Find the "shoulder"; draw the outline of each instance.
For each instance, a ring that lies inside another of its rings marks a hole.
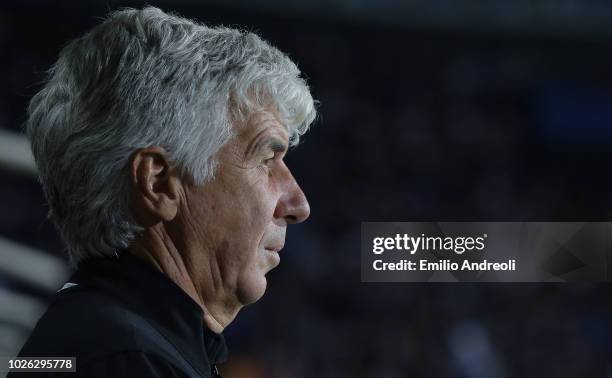
[[[158,354],[155,341],[162,336],[157,333],[144,317],[133,311],[125,304],[101,292],[71,288],[56,295],[50,306],[38,322],[29,339],[19,354],[23,356],[77,356],[83,361],[105,355],[111,355],[126,351],[138,351],[150,355]]]
[[[134,305],[104,291],[83,286],[70,288],[57,294],[46,312],[39,321],[19,355],[25,357],[55,357],[59,356],[76,357],[77,363],[77,371],[84,371],[76,376],[104,376],[129,377],[141,376],[198,377],[202,376],[182,355],[164,334],[162,330],[155,327],[144,314],[150,309],[138,307],[136,311]],[[157,375],[150,371],[170,372]],[[93,371],[101,371],[106,373],[96,375]]]

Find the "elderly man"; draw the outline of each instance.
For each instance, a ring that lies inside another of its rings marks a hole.
[[[49,203],[50,216],[62,236],[76,273],[58,293],[20,353],[22,357],[75,356],[77,373],[68,376],[151,377],[207,377],[219,375],[216,364],[225,360],[227,352],[222,332],[243,306],[259,300],[266,288],[266,273],[278,265],[287,225],[301,222],[309,216],[309,203],[282,159],[290,145],[296,144],[316,116],[312,97],[297,67],[285,55],[255,35],[228,28],[212,28],[150,8],[119,10],[84,36],[64,47],[43,89],[31,100],[27,129],[44,191]]]

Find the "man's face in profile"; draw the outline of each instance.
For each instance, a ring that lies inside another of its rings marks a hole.
[[[264,294],[267,282],[264,275],[280,263],[279,252],[284,245],[287,224],[303,222],[309,215],[309,203],[283,160],[289,146],[288,132],[272,112],[263,111],[252,114],[236,133],[217,153],[218,166],[214,178],[203,186],[189,186],[185,192],[186,208],[180,212],[185,217],[182,221],[186,237],[184,242],[199,251],[207,250],[209,254],[203,253],[191,257],[195,278],[199,274],[213,277],[214,288],[230,296],[226,300],[237,300],[242,304],[248,304],[257,300]],[[211,272],[198,272],[203,266]],[[205,262],[199,259],[211,259]]]

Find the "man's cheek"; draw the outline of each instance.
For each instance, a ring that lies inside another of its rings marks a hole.
[[[253,207],[259,211],[258,215],[265,218],[264,221],[270,221],[270,211],[274,209],[278,200],[278,186],[271,176],[265,175],[267,176],[260,176],[253,180],[245,197],[249,200]]]

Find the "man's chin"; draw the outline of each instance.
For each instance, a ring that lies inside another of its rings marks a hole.
[[[240,302],[244,305],[252,304],[262,298],[265,293],[267,286],[267,278],[263,274],[255,279],[250,281],[248,284],[242,285],[238,295]]]

